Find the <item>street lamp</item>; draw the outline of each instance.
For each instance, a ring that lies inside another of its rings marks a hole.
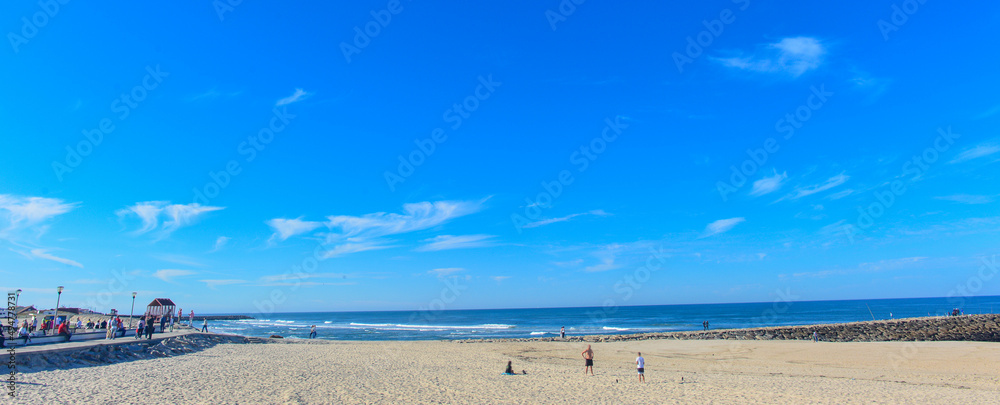
[[[15,312],[14,316],[14,320],[15,322],[14,327],[17,328],[18,324],[18,318],[17,320],[18,313],[17,306],[19,298],[19,296],[22,291],[21,289],[17,289],[15,293],[15,303],[14,312]]]
[[[132,325],[132,320],[134,309],[134,304],[137,293],[138,292],[132,292],[132,298],[133,298],[132,302],[132,306],[130,310],[129,325],[130,330]]]
[[[56,323],[58,319],[58,315],[59,303],[61,298],[61,294],[64,288],[63,286],[58,286],[57,289],[57,304],[55,308],[54,318],[52,323],[50,329],[54,329],[55,327],[55,323]]]

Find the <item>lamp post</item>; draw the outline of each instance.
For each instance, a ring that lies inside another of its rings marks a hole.
[[[50,329],[54,329],[56,323],[58,319],[58,315],[59,303],[61,298],[61,294],[64,288],[63,286],[58,286],[57,289],[57,304],[55,308],[54,318],[52,323]]]
[[[15,293],[14,320],[15,324],[14,325],[15,330],[18,326],[18,322],[19,322],[17,318],[18,316],[17,303],[18,305],[19,296],[22,291],[21,289],[17,289]],[[13,330],[11,333],[14,334]]]
[[[132,326],[132,320],[134,309],[134,304],[137,293],[138,292],[132,292],[132,298],[133,298],[132,302],[132,306],[130,310],[129,325],[130,330]]]

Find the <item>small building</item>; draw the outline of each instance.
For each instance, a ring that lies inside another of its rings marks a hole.
[[[170,299],[166,298],[155,298],[147,307],[146,316],[153,316],[157,317],[172,314],[176,307],[174,303]]]

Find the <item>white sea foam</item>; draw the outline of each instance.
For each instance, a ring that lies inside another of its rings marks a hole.
[[[613,327],[605,326],[601,329],[605,330],[622,331],[627,331],[631,329],[629,328],[625,328]]]
[[[352,326],[367,328],[396,328],[403,329],[432,330],[470,329],[487,329],[494,330],[515,328],[515,325],[501,324],[462,325],[421,325],[399,324],[380,324],[358,323],[353,322],[349,324]]]

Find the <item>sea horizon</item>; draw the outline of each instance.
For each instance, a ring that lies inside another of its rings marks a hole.
[[[316,325],[318,339],[337,340],[447,340],[546,337],[558,336],[561,327],[565,327],[567,335],[608,335],[702,330],[706,320],[710,329],[738,329],[758,327],[828,324],[947,315],[956,307],[966,314],[993,313],[993,309],[1000,309],[1000,296],[975,296],[848,300],[802,301],[782,301],[746,303],[653,305],[602,307],[475,309],[457,309],[434,311],[352,311],[198,314],[215,316],[244,315],[255,318],[243,320],[216,320],[208,322],[210,331],[258,337],[277,335],[287,338],[308,338],[312,325]]]

